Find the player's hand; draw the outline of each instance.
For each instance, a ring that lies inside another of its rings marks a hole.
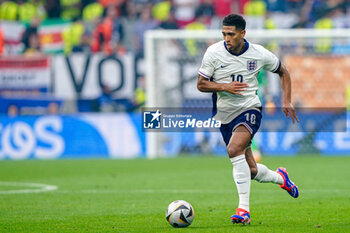
[[[299,122],[299,120],[296,114],[296,112],[293,105],[290,103],[283,103],[283,111],[287,118],[291,118],[293,125],[295,122],[295,121]]]
[[[237,81],[233,81],[233,82],[225,84],[225,91],[230,93],[233,94],[242,95],[242,93],[241,92],[246,90],[246,89],[249,85],[246,83],[242,83]]]

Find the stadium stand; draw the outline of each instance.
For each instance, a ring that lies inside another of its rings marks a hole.
[[[307,57],[295,56],[285,56],[284,61],[289,68],[290,66],[290,72],[293,78],[293,86],[298,88],[294,88],[294,100],[303,105],[301,107],[326,108],[341,108],[345,106],[345,91],[344,87],[346,86],[348,79],[347,75],[350,71],[350,58],[342,56],[340,57],[333,57],[311,56]],[[313,91],[317,88],[317,92]]]

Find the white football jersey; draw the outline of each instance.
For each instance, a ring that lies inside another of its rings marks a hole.
[[[281,64],[279,59],[272,53],[260,45],[250,43],[245,40],[246,44],[244,50],[239,54],[235,55],[227,51],[224,40],[214,44],[209,47],[204,55],[198,74],[217,83],[229,83],[233,81],[237,81],[249,84],[246,90],[241,92],[242,96],[225,92],[217,92],[217,103],[216,101],[217,112],[214,119],[222,121],[221,123],[226,124],[230,122],[241,113],[249,109],[261,107],[261,103],[257,94],[258,86],[258,82],[257,77],[260,70],[263,69],[273,72],[275,72],[279,70]]]

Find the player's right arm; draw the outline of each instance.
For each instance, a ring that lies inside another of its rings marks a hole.
[[[243,83],[235,81],[228,83],[215,83],[200,75],[198,75],[197,84],[197,89],[202,92],[217,92],[224,91],[228,92],[232,94],[242,95],[242,93],[241,92],[245,90],[248,85],[247,83]]]

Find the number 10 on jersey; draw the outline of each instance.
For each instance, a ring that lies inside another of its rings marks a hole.
[[[242,84],[243,80],[243,76],[239,74],[240,75],[235,76],[237,75],[233,74],[231,76],[233,83],[234,81],[241,82]]]

